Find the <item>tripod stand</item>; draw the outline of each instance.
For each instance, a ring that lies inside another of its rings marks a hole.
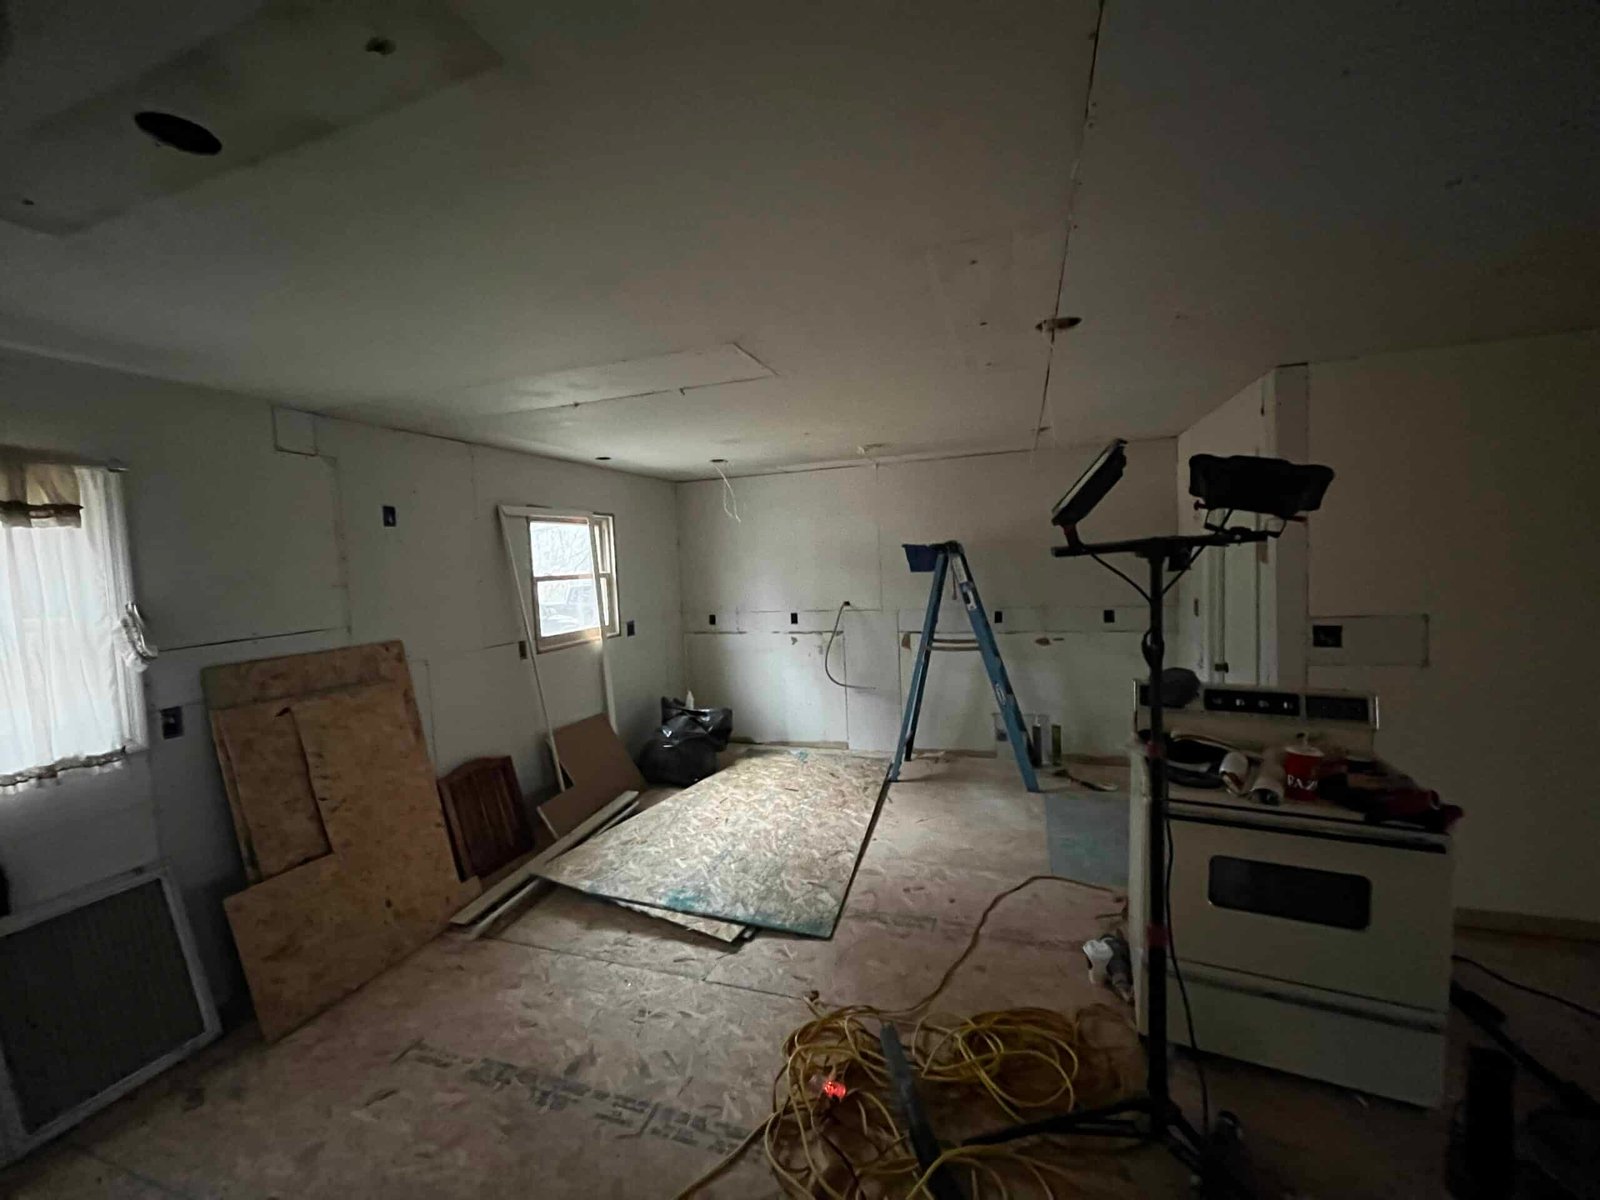
[[[1222,1169],[1206,1136],[1194,1128],[1171,1098],[1168,1084],[1167,891],[1165,869],[1168,791],[1161,680],[1165,654],[1163,600],[1168,569],[1183,573],[1205,548],[1262,542],[1282,531],[1278,530],[1220,529],[1201,535],[1168,536],[1093,544],[1083,543],[1069,530],[1068,545],[1051,549],[1056,558],[1130,553],[1148,563],[1149,624],[1144,645],[1149,674],[1150,731],[1147,746],[1150,800],[1147,848],[1148,919],[1146,946],[1147,1077],[1144,1093],[1110,1105],[1021,1124],[968,1139],[966,1144],[995,1144],[1043,1134],[1121,1137],[1160,1141],[1198,1176],[1204,1195],[1222,1196],[1250,1194]]]

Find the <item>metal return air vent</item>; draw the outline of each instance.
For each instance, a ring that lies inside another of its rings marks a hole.
[[[218,1025],[171,882],[162,874],[139,874],[41,911],[0,921],[0,1164],[63,1131],[214,1037]]]

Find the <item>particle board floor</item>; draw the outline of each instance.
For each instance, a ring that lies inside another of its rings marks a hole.
[[[907,1003],[925,992],[962,947],[992,894],[1048,867],[1045,813],[1002,761],[913,762],[891,794],[833,939],[766,934],[733,948],[586,896],[560,890],[491,938],[473,942],[445,935],[273,1047],[243,1028],[0,1177],[0,1197],[107,1197],[132,1200],[297,1197],[666,1197],[710,1166],[764,1113],[783,1035],[806,1018],[805,994],[816,990],[825,1002]],[[1429,1113],[1234,1063],[1210,1061],[1213,1105],[1240,1113],[1253,1154],[1286,1181],[1279,1194],[1328,1197],[1441,1196],[1440,1167],[1448,1109]],[[940,1006],[958,1012],[1031,1003],[1069,1009],[1107,999],[1085,979],[1077,943],[1097,932],[1118,903],[1102,892],[1045,881],[1005,902]],[[1600,946],[1479,935],[1462,939],[1467,952],[1534,982],[1592,1002],[1600,988]],[[1534,1049],[1593,1089],[1600,1086],[1584,1019],[1478,979]],[[1155,1151],[1118,1157],[1111,1178],[1127,1196],[1188,1196],[1187,1177]],[[779,1194],[757,1154],[707,1194],[762,1198]],[[1175,1093],[1197,1112],[1192,1063],[1175,1065]],[[1463,1031],[1455,1027],[1452,1074],[1457,1086]]]

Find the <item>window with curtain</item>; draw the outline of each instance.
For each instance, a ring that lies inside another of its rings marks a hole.
[[[106,469],[12,459],[0,454],[0,788],[50,777],[65,769],[110,763],[146,746],[148,734],[139,673],[154,652],[145,638],[133,597],[120,477]]]

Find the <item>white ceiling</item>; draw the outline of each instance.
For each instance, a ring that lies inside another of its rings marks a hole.
[[[1173,433],[1274,364],[1592,325],[1600,270],[1599,7],[1586,0],[1485,4],[1349,1],[1336,5],[1108,1],[1074,193],[1097,8],[1090,0],[876,2],[743,0],[674,4],[461,0],[451,5],[505,63],[417,101],[64,237],[0,223],[0,343],[277,398],[297,406],[676,477],[704,477],[721,457],[732,474],[856,458],[1029,446],[1038,422],[1048,348],[1032,326],[1053,311],[1069,198],[1074,212],[1060,310],[1084,319],[1057,342],[1044,420],[1059,441]],[[215,0],[10,0],[11,50],[0,66],[0,140],[120,86],[249,15],[258,4]],[[634,360],[737,355],[735,346],[772,376],[556,407],[481,401],[538,392],[544,379],[648,377]]]

